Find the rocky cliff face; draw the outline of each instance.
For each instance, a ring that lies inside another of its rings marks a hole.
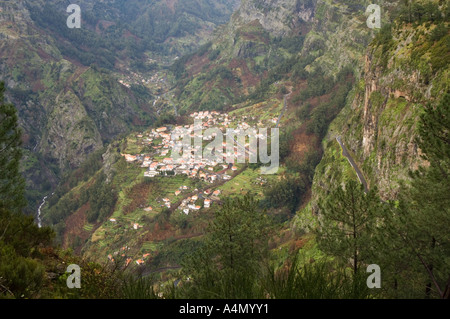
[[[363,60],[364,52],[374,34],[373,30],[369,29],[366,24],[366,17],[365,13],[367,6],[371,3],[368,1],[358,1],[356,5],[351,1],[338,1],[316,0],[314,12],[311,18],[313,24],[311,32],[308,33],[303,50],[303,55],[310,54],[316,57],[314,61],[311,65],[312,69],[320,66],[327,74],[335,74],[341,69],[349,65],[356,69],[360,68]]]
[[[247,0],[243,0],[236,11],[232,16],[228,24],[221,30],[217,34],[214,44],[223,50],[228,51],[229,56],[241,58],[269,55],[276,48],[271,48],[268,39],[272,37],[297,36],[302,24],[304,25],[313,21],[316,0],[300,0],[296,1],[286,0],[267,0],[263,1]],[[255,30],[266,34],[254,34]]]
[[[407,87],[394,88],[394,81],[412,80],[409,84],[412,88],[419,89],[409,76],[405,78],[401,74],[384,76],[379,67],[379,62],[370,51],[366,57],[364,82],[365,82],[364,94],[358,94],[352,104],[353,111],[360,116],[353,119],[358,121],[342,129],[344,138],[364,171],[370,186],[378,186],[380,190],[380,195],[385,199],[396,197],[398,189],[398,181],[407,179],[407,173],[409,169],[417,169],[418,165],[424,164],[420,157],[420,151],[415,143],[416,133],[416,123],[421,110],[424,105],[419,101],[413,101]]]
[[[428,165],[420,156],[421,152],[416,143],[418,118],[423,109],[439,102],[444,92],[449,91],[448,76],[448,54],[441,55],[448,50],[448,33],[440,38],[432,36],[437,25],[430,23],[417,26],[402,24],[382,31],[367,49],[361,69],[361,78],[345,108],[331,126],[328,136],[324,142],[326,154],[316,170],[313,188],[312,211],[317,212],[317,204],[330,190],[346,180],[356,178],[347,160],[342,157],[340,146],[333,140],[340,135],[364,175],[370,187],[377,187],[383,200],[396,199],[399,191],[400,181],[409,181],[408,171],[417,169],[419,165]]]
[[[64,168],[68,165],[72,168],[78,167],[91,152],[102,147],[103,143],[99,132],[94,122],[89,116],[78,97],[73,92],[69,91],[57,96],[55,100],[55,106],[48,116],[48,125],[42,139],[41,148],[42,152],[57,160],[60,167]]]
[[[240,25],[248,23],[257,19],[264,29],[274,36],[287,36],[295,28],[299,26],[301,22],[311,22],[314,16],[315,2],[311,0],[305,1],[270,0],[269,0],[261,1],[243,0],[239,10],[233,15],[231,22],[232,25]]]
[[[334,75],[345,66],[352,65],[357,68],[362,65],[364,51],[374,34],[373,30],[367,28],[365,11],[371,1],[359,1],[355,4],[347,1],[307,0],[278,0],[256,1],[249,0],[243,1],[238,11],[234,14],[230,23],[230,32],[243,25],[252,21],[258,20],[262,27],[273,36],[291,36],[301,34],[306,35],[302,52],[302,58],[312,54],[315,58],[308,70],[319,66],[326,72]]]

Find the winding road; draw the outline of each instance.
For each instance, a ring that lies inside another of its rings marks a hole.
[[[368,191],[368,186],[367,182],[364,177],[364,176],[358,167],[356,163],[349,153],[344,143],[342,142],[341,137],[337,136],[336,139],[342,149],[342,153],[347,159],[355,171],[357,175],[359,180],[363,185],[365,193],[369,192]]]
[[[279,116],[276,124],[276,128],[278,128],[279,124],[279,123],[287,108],[287,97],[291,95],[292,93],[292,89],[291,87],[291,92],[289,93],[284,95],[284,106]]]

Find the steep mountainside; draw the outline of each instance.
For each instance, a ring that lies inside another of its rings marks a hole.
[[[247,100],[258,100],[270,90],[270,86],[286,74],[293,74],[298,78],[305,78],[316,70],[326,75],[335,77],[344,67],[358,68],[363,59],[363,53],[374,33],[366,26],[365,4],[348,4],[348,1],[295,1],[276,0],[260,2],[244,0],[239,8],[233,15],[229,23],[218,32],[214,40],[206,45],[196,55],[185,56],[174,65],[174,72],[180,80],[176,94],[181,109],[209,109],[222,108]]]
[[[121,134],[155,121],[157,116],[153,101],[154,90],[142,82],[140,77],[143,72],[149,79],[159,68],[158,63],[165,63],[180,54],[198,46],[199,38],[205,39],[216,24],[226,21],[236,1],[191,2],[200,7],[194,10],[187,2],[169,1],[148,2],[112,1],[103,2],[91,1],[81,1],[83,25],[82,29],[70,29],[65,25],[68,14],[66,1],[32,1],[20,0],[0,2],[0,80],[5,81],[8,88],[7,98],[18,107],[21,126],[24,132],[25,157],[23,163],[23,172],[27,179],[27,196],[33,212],[40,200],[54,188],[62,174],[80,166],[87,156]],[[123,77],[122,72],[137,79],[132,84],[117,81]],[[166,55],[167,61],[158,59],[160,55]],[[156,59],[150,60],[148,54]],[[168,18],[173,23],[166,23]]]
[[[369,188],[377,187],[383,200],[396,200],[398,195],[400,182],[409,182],[408,172],[427,164],[421,157],[421,151],[417,146],[417,122],[424,109],[432,105],[437,105],[450,89],[449,76],[449,44],[448,23],[434,17],[423,14],[422,20],[417,19],[413,24],[409,23],[410,19],[406,14],[397,19],[395,24],[386,24],[366,51],[361,77],[354,90],[353,97],[331,125],[327,137],[324,141],[325,151],[324,158],[316,170],[313,188],[312,212],[317,213],[317,202],[322,201],[328,192],[349,179],[357,179],[356,174],[346,158],[341,155],[342,151],[335,137],[340,137],[367,181]],[[445,12],[445,6],[440,9]]]
[[[38,26],[57,39],[57,46],[63,54],[79,61],[86,65],[93,63],[109,69],[119,68],[125,70],[127,66],[145,68],[149,53],[151,57],[155,55],[168,59],[188,53],[205,41],[208,36],[217,25],[226,22],[240,0],[216,0],[212,1],[198,0],[171,1],[167,0],[151,1],[126,0],[112,1],[99,1],[85,0],[76,2],[80,6],[82,17],[82,28],[78,30],[71,30],[65,27],[67,2],[62,0],[51,1],[27,1],[31,16]]]
[[[107,141],[137,124],[150,123],[153,111],[149,108],[149,96],[136,95],[133,91],[122,86],[108,74],[95,67],[84,66],[67,60],[57,48],[52,37],[40,31],[35,25],[23,1],[2,3],[1,22],[0,67],[2,80],[6,82],[10,93],[9,98],[19,109],[20,123],[24,130],[24,143],[27,155],[24,166],[24,175],[28,177],[29,187],[33,190],[48,191],[60,172],[79,165],[89,153],[102,147],[103,143]],[[36,197],[29,192],[31,203],[35,204]]]

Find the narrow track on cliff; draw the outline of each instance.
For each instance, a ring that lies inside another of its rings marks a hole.
[[[365,193],[369,192],[368,191],[368,185],[366,180],[360,169],[358,167],[356,163],[352,157],[349,153],[344,143],[342,142],[341,137],[337,136],[336,139],[342,149],[342,153],[347,159],[355,171],[358,177],[359,181],[363,184]]]

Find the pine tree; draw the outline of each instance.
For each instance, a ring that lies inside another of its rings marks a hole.
[[[402,184],[398,205],[391,213],[385,215],[378,240],[379,248],[380,265],[384,271],[385,286],[388,296],[400,298],[410,297],[415,298],[426,297],[450,298],[450,172],[450,93],[443,95],[442,101],[435,106],[427,105],[419,121],[417,144],[423,153],[422,157],[428,164],[411,173],[411,182]]]
[[[423,284],[426,297],[437,296],[450,299],[450,166],[450,93],[447,93],[436,107],[428,106],[420,119],[418,145],[424,154],[423,158],[430,163],[428,167],[421,167],[416,171],[411,173],[412,181],[410,187],[405,187],[402,199],[402,204],[397,215],[398,234],[404,234],[401,238],[412,255],[420,266],[422,275],[427,278]]]
[[[242,198],[227,199],[219,210],[215,212],[215,217],[208,230],[203,247],[187,260],[184,265],[186,275],[193,278],[194,283],[189,297],[202,298],[255,298],[258,290],[257,286],[262,270],[261,264],[267,255],[268,249],[267,244],[270,230],[269,221],[267,215],[258,209],[258,202],[251,195],[247,195]]]
[[[376,228],[377,220],[385,209],[384,205],[377,195],[377,189],[373,188],[367,193],[364,192],[364,187],[351,179],[344,187],[339,187],[330,193],[325,202],[319,205],[320,212],[319,221],[319,227],[316,229],[319,246],[323,251],[335,257],[344,265],[349,265],[350,262],[354,275],[357,275],[363,262],[373,263],[368,260],[372,254],[373,242],[372,237],[372,233]]]
[[[39,229],[32,216],[26,216],[21,212],[26,203],[24,195],[24,180],[19,171],[19,167],[21,156],[21,134],[18,124],[16,111],[13,105],[4,103],[4,84],[0,83],[0,190],[0,298],[4,295],[18,297],[31,297],[38,293],[43,281],[44,271],[43,265],[36,260],[39,245],[47,245],[51,242],[53,235],[52,229],[46,227]]]
[[[258,208],[258,202],[248,195],[243,198],[239,198],[227,200],[221,209],[216,212],[215,218],[211,226],[210,231],[211,240],[220,252],[220,262],[224,268],[240,271],[249,267],[253,268],[262,255],[265,247],[264,243],[266,242],[265,233],[267,226],[267,218]]]
[[[5,90],[4,83],[0,83],[0,173],[0,207],[8,209],[11,211],[18,212],[22,210],[26,204],[24,193],[25,182],[19,171],[20,160],[22,155],[21,148],[21,131],[18,124],[18,120],[15,107],[11,104],[4,103],[4,94]]]

